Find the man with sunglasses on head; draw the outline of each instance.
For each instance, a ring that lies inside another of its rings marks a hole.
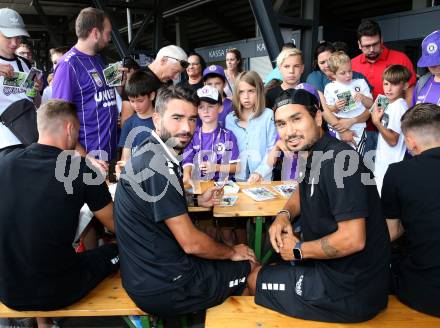
[[[177,80],[182,72],[189,66],[188,59],[187,55],[183,49],[175,45],[170,45],[164,47],[159,50],[154,61],[149,65],[147,66],[146,71],[152,73],[155,77],[157,81],[157,89],[163,86],[167,86],[171,84],[173,80]]]
[[[416,76],[413,65],[409,58],[402,52],[390,49],[384,46],[380,27],[377,22],[370,20],[365,20],[359,26],[357,30],[358,46],[363,53],[352,59],[352,70],[361,73],[367,78],[368,82],[372,87],[373,100],[375,100],[379,94],[384,94],[383,85],[382,74],[385,69],[392,65],[399,64],[404,66],[409,69],[411,73],[411,77],[409,81],[409,87],[405,95],[406,101],[410,106],[414,86],[416,82]],[[367,120],[367,139],[365,151],[375,150],[379,133],[370,120]]]
[[[150,88],[157,96],[157,91],[162,87],[166,87],[173,84],[173,80],[177,80],[182,72],[189,66],[188,57],[183,49],[175,45],[171,45],[163,47],[159,50],[153,62],[142,70],[153,76]],[[121,116],[121,123],[123,124],[127,118],[134,114],[134,111],[131,106],[127,106],[126,100],[123,95],[123,106]]]

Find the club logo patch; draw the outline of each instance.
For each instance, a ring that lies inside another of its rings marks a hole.
[[[219,143],[215,146],[215,150],[217,154],[223,154],[225,151],[225,144],[223,143]]]
[[[429,43],[426,48],[427,52],[430,54],[434,54],[437,50],[438,48],[436,43]]]
[[[104,86],[103,85],[103,82],[100,77],[98,72],[96,71],[92,71],[91,70],[90,75],[96,84],[100,87]]]

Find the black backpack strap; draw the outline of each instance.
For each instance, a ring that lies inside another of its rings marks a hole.
[[[30,62],[26,59],[20,56],[15,56],[15,60],[17,64],[18,68],[20,72],[24,72],[23,66],[22,63],[23,61],[29,70],[31,67]]]

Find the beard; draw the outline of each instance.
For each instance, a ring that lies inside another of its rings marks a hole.
[[[160,132],[159,136],[164,143],[169,147],[174,149],[179,153],[189,144],[192,138],[193,134],[189,133],[180,133],[173,135],[167,130],[162,126]],[[187,142],[182,142],[177,138],[181,137],[184,137],[185,136],[189,138]]]
[[[365,55],[368,59],[373,60],[375,60],[379,57],[380,53],[371,53],[366,55]]]
[[[286,138],[285,139],[285,144],[287,149],[292,152],[296,152],[309,151],[313,146],[320,138],[319,132],[317,135],[313,137],[305,144],[301,146],[297,147],[290,147],[288,143],[291,139],[299,138],[303,140],[305,139],[303,136],[291,135]]]

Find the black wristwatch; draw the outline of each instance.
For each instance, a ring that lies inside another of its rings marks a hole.
[[[293,253],[295,261],[296,260],[301,260],[303,259],[303,255],[301,249],[302,242],[298,242],[293,249]]]

